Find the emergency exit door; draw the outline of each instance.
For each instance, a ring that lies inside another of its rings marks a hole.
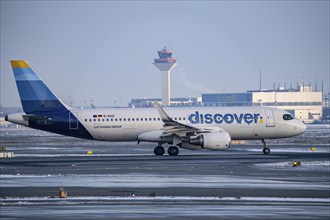
[[[274,111],[268,110],[265,111],[266,115],[266,127],[275,127],[275,122],[273,112]]]

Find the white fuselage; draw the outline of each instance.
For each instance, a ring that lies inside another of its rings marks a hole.
[[[187,107],[183,108],[164,108],[168,115],[174,120],[180,123],[205,128],[203,127],[220,128],[228,132],[233,140],[252,139],[267,139],[291,137],[302,133],[306,129],[305,125],[296,119],[288,120],[283,120],[283,115],[288,112],[282,110],[264,107]],[[137,136],[147,132],[161,130],[164,124],[160,118],[160,116],[156,108],[108,108],[106,109],[72,109],[70,110],[78,119],[96,140],[111,141],[138,141]]]

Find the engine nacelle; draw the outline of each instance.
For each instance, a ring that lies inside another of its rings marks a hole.
[[[161,141],[160,135],[161,136],[163,132],[160,130],[156,130],[158,131],[152,131],[143,133],[138,135],[137,139],[140,141],[153,142],[157,142]]]
[[[204,133],[194,138],[191,138],[189,141],[190,144],[195,145],[201,146],[203,148],[213,150],[224,150],[229,148],[230,144],[231,138],[228,132],[213,132],[211,133]]]

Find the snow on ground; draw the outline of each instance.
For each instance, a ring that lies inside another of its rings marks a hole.
[[[43,197],[12,197],[0,198],[0,205],[7,205],[10,203],[11,205],[17,203],[16,205],[24,205],[29,203],[49,201],[64,201],[68,202],[83,201],[98,201],[101,203],[105,201],[110,201],[131,200],[136,201],[141,200],[150,201],[154,200],[171,201],[179,200],[184,201],[184,200],[195,201],[237,201],[235,200],[248,201],[283,202],[315,202],[330,203],[330,198],[299,198],[277,197],[202,197],[180,196],[168,196],[146,197],[142,197],[138,196],[132,197],[124,197],[102,196],[84,196],[80,197],[69,197],[64,199],[56,197],[57,198]],[[41,204],[46,204],[45,202]]]
[[[0,175],[0,183],[2,187],[56,187],[60,185],[67,187],[104,187],[115,188],[119,187],[134,188],[168,188],[172,187],[199,188],[216,188],[220,186],[223,188],[240,188],[253,189],[257,188],[270,189],[328,189],[329,187],[327,182],[306,182],[306,177],[294,177],[286,179],[279,179],[260,177],[244,177],[244,181],[242,181],[242,176],[228,175],[167,175],[135,173],[133,174],[106,174],[98,175],[94,174],[80,175],[26,175]]]
[[[285,162],[265,163],[260,163],[253,165],[259,168],[266,169],[288,169],[293,170],[291,169],[298,170],[308,170],[329,171],[330,173],[330,161],[300,161],[302,165],[294,167],[293,168],[292,161],[291,162],[287,161],[289,162]]]

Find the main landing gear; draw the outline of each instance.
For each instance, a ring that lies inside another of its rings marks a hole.
[[[161,146],[158,146],[154,148],[154,154],[157,155],[163,155],[165,153],[165,149]]]
[[[168,148],[168,154],[172,156],[175,156],[179,154],[179,148],[175,146],[172,146]],[[164,147],[160,146],[158,146],[154,148],[154,154],[157,155],[162,155],[166,152],[165,151]]]
[[[179,154],[179,148],[175,146],[172,146],[168,148],[168,154],[172,156],[175,156]]]
[[[270,153],[270,149],[267,144],[267,141],[264,139],[262,139],[263,147],[264,145],[263,152],[264,154],[268,155]]]

